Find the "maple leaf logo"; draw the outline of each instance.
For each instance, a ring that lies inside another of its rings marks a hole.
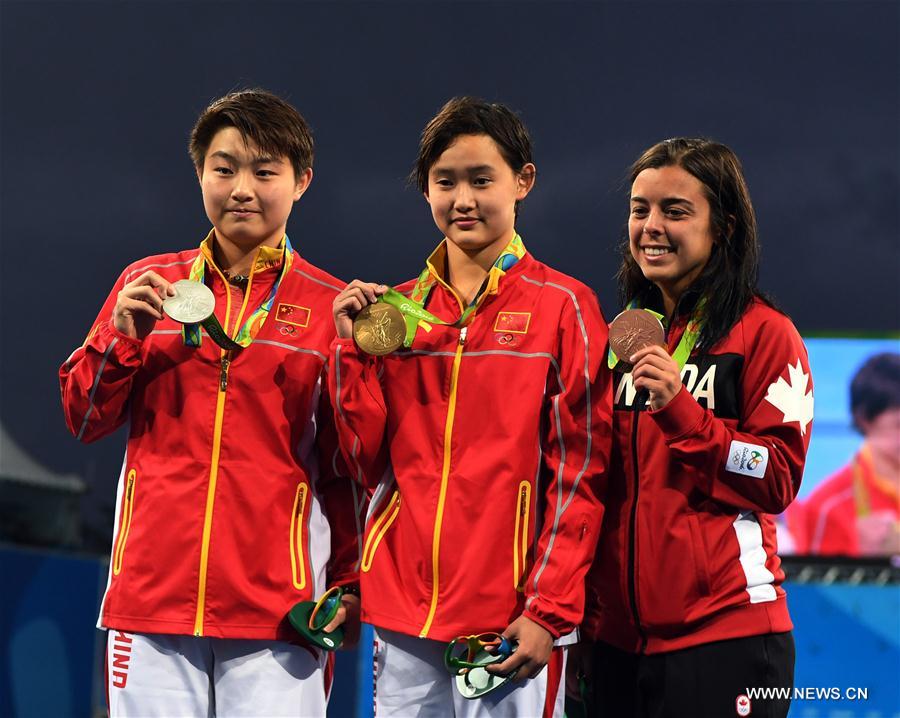
[[[765,398],[783,414],[783,423],[789,423],[795,420],[800,424],[801,434],[806,434],[806,429],[813,417],[813,410],[814,400],[812,390],[806,392],[809,384],[809,374],[804,373],[799,357],[795,366],[787,365],[789,381],[780,376],[777,381],[772,383],[768,388]]]

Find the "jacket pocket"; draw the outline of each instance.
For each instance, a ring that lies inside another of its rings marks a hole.
[[[125,550],[133,512],[135,487],[136,481],[136,470],[132,469],[128,472],[122,506],[122,510],[119,523],[119,531],[117,536],[113,558],[113,575],[119,575],[122,569]]]
[[[530,502],[531,486],[528,481],[522,481],[519,486],[516,498],[516,509],[513,554],[513,584],[516,591],[524,592],[524,584],[527,577],[528,545],[528,527],[530,511]]]
[[[290,549],[293,586],[299,590],[304,589],[306,584],[306,564],[304,556],[304,541],[305,511],[309,489],[307,483],[300,483],[297,488],[291,517],[290,536]]]
[[[397,517],[399,513],[401,502],[399,491],[395,490],[385,507],[372,524],[365,542],[361,564],[361,570],[366,573],[370,570],[375,553],[383,537]]]
[[[701,528],[697,514],[688,514],[688,520],[691,536],[691,540],[692,554],[694,562],[699,594],[701,596],[707,596],[710,592],[710,580],[707,556],[704,537]]]

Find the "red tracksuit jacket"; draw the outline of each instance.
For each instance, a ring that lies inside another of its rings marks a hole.
[[[364,354],[349,340],[335,340],[328,382],[336,401],[338,434],[345,457],[365,485],[374,488],[361,565],[363,619],[384,628],[441,641],[481,631],[500,631],[523,612],[557,636],[570,633],[581,620],[584,600],[583,578],[593,556],[603,509],[599,498],[607,467],[611,430],[610,374],[604,367],[607,330],[594,295],[587,287],[525,255],[481,295],[475,314],[463,329],[435,325],[429,333],[420,329],[410,350],[400,350],[378,361]],[[461,315],[461,304],[443,277],[443,244],[429,259],[428,270],[437,281],[425,308],[450,322]],[[412,281],[398,288],[406,295],[413,288]]]
[[[200,348],[186,347],[179,324],[166,317],[143,342],[118,333],[110,320],[119,289],[149,268],[171,281],[187,278],[198,249],[140,259],[125,269],[109,295],[85,343],[60,368],[62,400],[68,426],[78,439],[89,443],[128,423],[127,447],[119,484],[115,533],[108,586],[101,609],[101,626],[120,630],[233,638],[288,639],[296,635],[283,618],[294,603],[320,595],[328,585],[356,581],[365,495],[354,482],[338,475],[338,456],[323,370],[334,331],[331,304],[342,284],[295,254],[268,316],[249,347],[226,354],[204,333]],[[247,302],[239,288],[229,285],[214,264],[206,240],[200,249],[207,254],[206,281],[216,297],[216,316],[230,335],[267,297],[281,271],[282,250],[259,249],[247,289]]]
[[[692,354],[682,373],[683,387],[668,405],[657,412],[636,404],[631,376],[616,372],[614,402],[614,441],[604,523],[597,556],[588,578],[588,604],[584,626],[588,635],[630,652],[663,652],[719,640],[788,630],[792,628],[781,583],[784,577],[776,552],[774,515],[783,511],[795,496],[801,480],[813,414],[812,385],[805,346],[789,318],[755,299],[725,338],[704,355]],[[684,321],[675,321],[666,338],[672,352],[684,332]]]

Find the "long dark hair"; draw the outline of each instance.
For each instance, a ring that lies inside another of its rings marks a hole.
[[[740,162],[734,152],[727,146],[704,138],[673,138],[658,143],[646,150],[629,170],[629,189],[641,171],[669,166],[681,167],[701,183],[710,206],[712,230],[715,239],[709,259],[702,272],[680,298],[675,313],[690,312],[702,298],[706,300],[703,326],[697,344],[698,349],[708,350],[727,334],[755,296],[769,304],[773,303],[757,290],[759,255],[756,218]],[[627,234],[620,249],[622,261],[617,274],[619,295],[623,305],[635,298],[645,307],[659,307],[662,303],[661,294],[657,287],[646,278],[631,254]]]

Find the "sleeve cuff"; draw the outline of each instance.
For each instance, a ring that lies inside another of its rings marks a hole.
[[[115,338],[119,339],[122,343],[138,348],[142,347],[143,340],[133,337],[131,337],[117,330],[112,319],[109,320],[109,321],[101,325],[99,331],[103,334],[107,336],[110,340]]]
[[[682,386],[678,393],[664,408],[657,410],[651,410],[649,414],[664,434],[667,442],[671,442],[692,433],[704,417],[704,410],[687,390]]]
[[[526,609],[522,614],[542,627],[550,633],[554,640],[560,637],[564,633],[530,609]]]
[[[342,355],[346,356],[348,354],[355,357],[358,353],[358,349],[353,339],[351,338],[342,338],[335,336],[331,343],[330,349],[333,357],[336,352],[336,348],[340,347]]]

